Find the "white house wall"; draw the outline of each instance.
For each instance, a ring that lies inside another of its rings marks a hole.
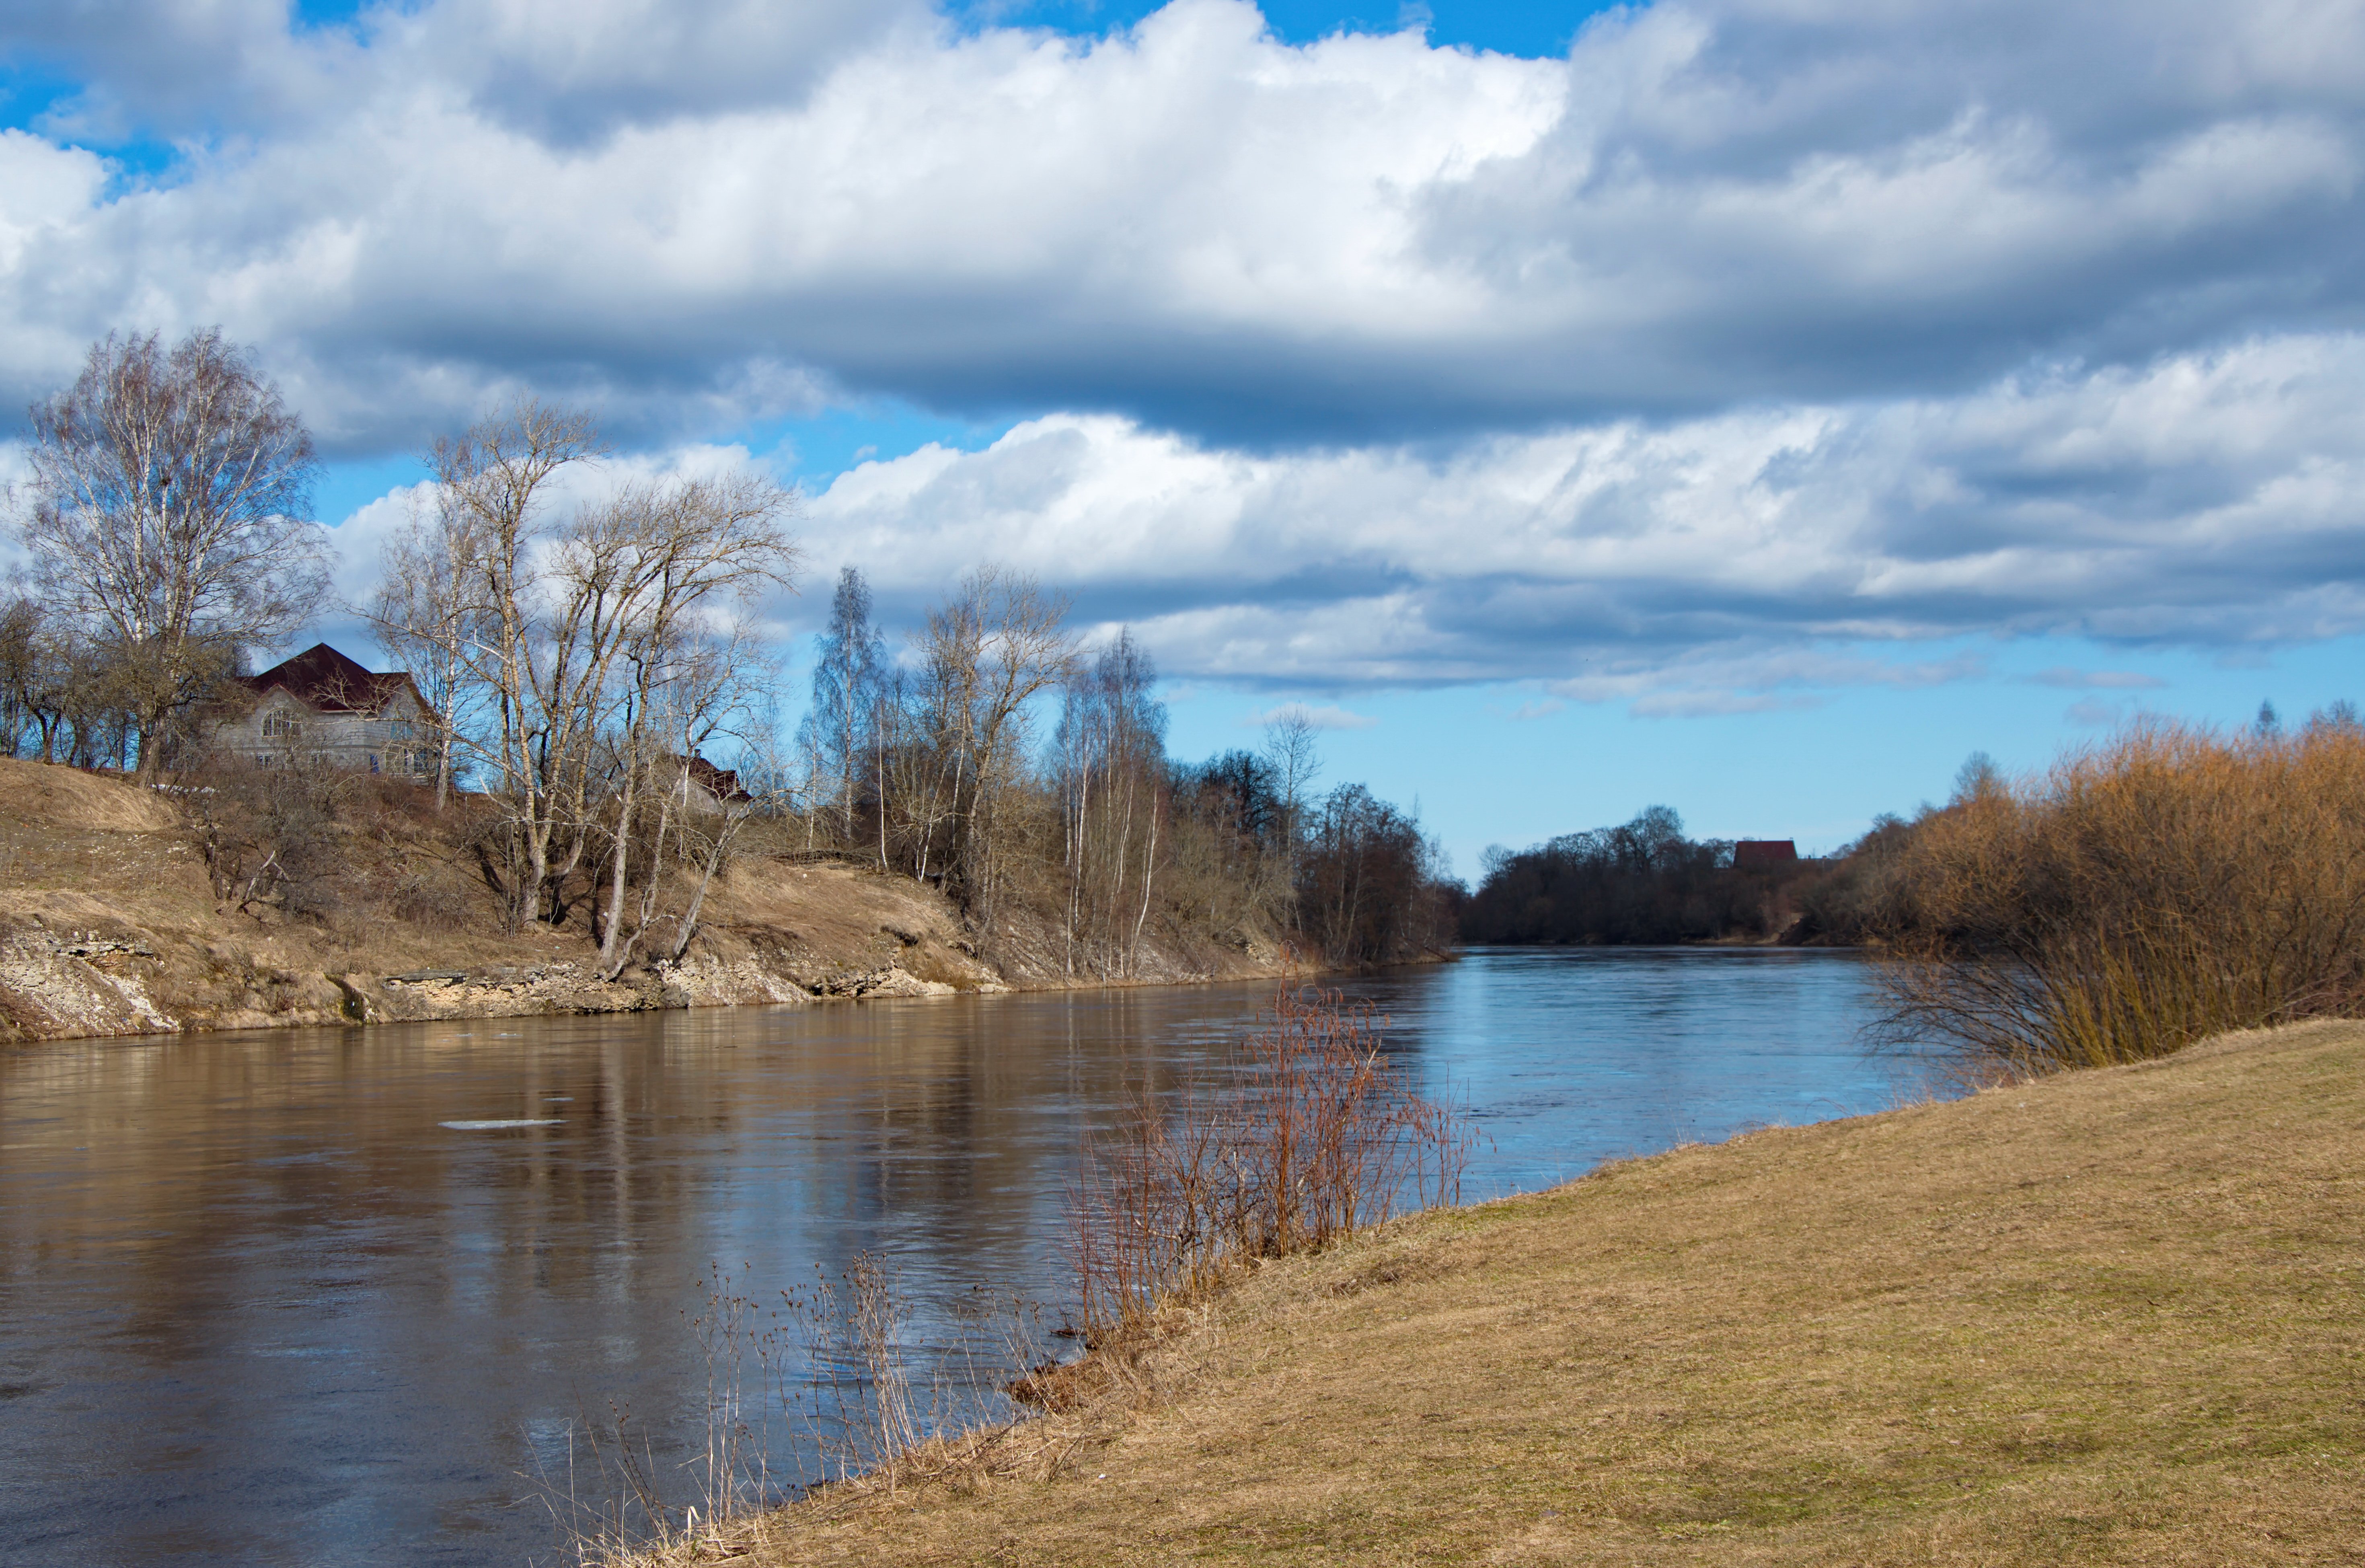
[[[321,713],[283,690],[274,690],[241,718],[218,723],[214,733],[215,748],[267,766],[316,763],[364,771],[422,774],[433,771],[433,749],[422,709],[407,691],[390,700],[380,716],[370,717],[346,712]],[[293,718],[299,729],[294,737],[264,734],[267,721],[280,713]]]

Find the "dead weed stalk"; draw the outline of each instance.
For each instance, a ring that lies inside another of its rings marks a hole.
[[[1463,1114],[1419,1093],[1408,1071],[1384,1052],[1383,1020],[1368,1004],[1349,1002],[1337,991],[1283,989],[1255,1031],[1239,1043],[1218,1087],[1189,1090],[1171,1107],[1138,1093],[1119,1127],[1088,1143],[1073,1205],[1075,1254],[1084,1326],[1095,1349],[1139,1336],[1162,1305],[1203,1296],[1252,1260],[1322,1249],[1398,1211],[1456,1202],[1476,1133]]]
[[[689,1481],[669,1484],[649,1434],[621,1406],[570,1432],[564,1483],[544,1474],[539,1487],[579,1562],[588,1568],[667,1564],[734,1553],[757,1520],[821,1489],[868,1494],[970,1464],[988,1449],[1014,1409],[1003,1389],[1012,1371],[1041,1357],[1040,1311],[1017,1297],[999,1304],[1002,1344],[981,1360],[966,1339],[919,1384],[905,1358],[913,1308],[891,1264],[863,1251],[835,1280],[816,1265],[813,1282],[768,1301],[717,1266],[705,1278],[706,1304],[689,1322],[705,1370],[702,1433],[674,1468]],[[801,1474],[776,1473],[770,1456],[784,1450],[811,1457]]]

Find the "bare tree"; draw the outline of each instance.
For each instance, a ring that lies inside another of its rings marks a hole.
[[[381,551],[379,583],[361,612],[372,623],[381,645],[405,666],[433,713],[432,737],[435,749],[435,807],[440,812],[446,806],[454,780],[454,754],[476,689],[470,679],[470,651],[480,644],[479,606],[464,559],[451,549],[454,520],[443,515],[432,521],[415,511],[406,526],[387,541]],[[438,508],[448,514],[454,502],[439,493]]]
[[[689,797],[690,759],[723,711],[740,706],[754,641],[723,611],[790,579],[797,554],[780,524],[790,497],[753,475],[626,484],[598,503],[561,509],[554,480],[606,451],[588,417],[527,400],[433,447],[436,509],[388,548],[387,586],[373,604],[371,617],[440,691],[449,749],[475,755],[503,812],[499,833],[478,844],[486,875],[507,897],[512,919],[561,922],[576,899],[588,897],[603,974],[620,974],[648,930],[667,846],[684,833],[675,807]],[[628,920],[636,877],[642,890],[638,921]],[[709,878],[722,848],[710,845]]]
[[[1265,728],[1261,755],[1272,769],[1279,805],[1280,829],[1290,885],[1296,885],[1306,834],[1306,818],[1313,784],[1321,772],[1317,742],[1317,729],[1302,703],[1291,703],[1272,712]]]
[[[1067,873],[1064,926],[1067,969],[1074,973],[1080,939],[1087,963],[1102,974],[1135,972],[1160,862],[1160,831],[1169,810],[1164,708],[1152,695],[1155,664],[1124,630],[1115,642],[1068,680],[1054,747],[1056,774],[1062,792],[1063,846]]]
[[[539,599],[553,478],[569,466],[598,458],[606,450],[588,415],[528,400],[484,420],[456,438],[438,438],[429,455],[439,492],[436,544],[455,565],[465,618],[451,646],[493,713],[488,734],[458,739],[479,756],[509,817],[501,839],[484,850],[488,879],[499,879],[513,920],[541,918],[565,797],[566,759],[586,753],[600,715],[550,708],[545,698],[566,692],[566,681],[552,678],[544,647],[551,634]]]
[[[744,661],[745,636],[712,636],[703,619],[723,600],[736,598],[744,606],[765,587],[789,585],[798,554],[780,523],[790,498],[766,479],[743,476],[633,487],[569,531],[553,575],[564,584],[568,622],[583,629],[583,666],[588,671],[605,661],[603,627],[611,626],[622,671],[618,749],[623,759],[616,801],[601,965],[607,979],[620,973],[632,954],[622,925],[640,783],[659,764],[671,764],[686,795],[695,743],[715,722]],[[660,801],[657,847],[662,852],[670,788]]]
[[[6,755],[15,756],[22,751],[28,729],[39,732],[47,750],[49,726],[41,721],[39,697],[42,679],[41,614],[37,603],[20,596],[0,610],[0,745],[5,745]]]
[[[329,549],[324,532],[307,517],[317,461],[308,433],[245,353],[207,329],[164,351],[157,334],[95,343],[73,387],[31,410],[31,507],[17,529],[39,595],[49,610],[80,623],[114,652],[141,775],[151,778],[163,765],[168,722],[220,679],[239,645],[273,643],[312,615],[327,592]]]
[[[778,813],[788,799],[788,787],[778,767],[769,722],[760,715],[762,684],[777,671],[758,654],[745,624],[709,641],[667,695],[665,709],[670,754],[664,758],[673,780],[667,804],[676,823],[679,860],[697,868],[699,880],[680,917],[667,958],[678,963],[697,933],[705,899],[740,830],[756,815]],[[740,766],[734,775],[739,790],[713,794],[711,817],[698,809],[701,783],[692,776],[695,763],[708,745],[727,734],[739,743]],[[657,857],[664,855],[665,820],[662,814],[656,839]],[[644,900],[641,926],[649,924],[650,902]]]
[[[925,637],[933,749],[949,780],[947,814],[956,826],[950,871],[958,871],[961,891],[982,932],[992,932],[1003,849],[1003,801],[1027,769],[1028,702],[1066,678],[1075,665],[1074,639],[1062,624],[1069,603],[1064,596],[1046,593],[1035,579],[990,564],[969,574],[947,602],[931,614]]]

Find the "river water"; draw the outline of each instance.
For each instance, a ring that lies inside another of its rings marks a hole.
[[[702,1434],[707,1368],[691,1329],[716,1265],[755,1296],[841,1271],[866,1250],[886,1260],[914,1311],[906,1331],[913,1358],[977,1338],[975,1303],[1016,1294],[1057,1311],[1067,1294],[1064,1207],[1081,1137],[1139,1092],[1185,1081],[1253,1019],[1271,987],[1246,985],[62,1043],[0,1055],[0,1562],[511,1564],[566,1561],[552,1517],[586,1427],[625,1411],[667,1488],[688,1495],[677,1462]],[[1464,1187],[1472,1199],[1552,1184],[1609,1159],[1752,1127],[1877,1111],[1914,1089],[1909,1064],[1865,1053],[1865,968],[1848,954],[1794,950],[1475,949],[1455,963],[1358,979],[1345,988],[1390,1016],[1389,1047],[1475,1116],[1486,1135]],[[779,1451],[775,1471],[811,1469],[811,1454]]]

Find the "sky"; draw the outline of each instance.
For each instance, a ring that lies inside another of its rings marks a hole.
[[[278,380],[328,459],[318,501],[356,597],[409,503],[423,444],[525,392],[595,410],[632,473],[753,464],[798,487],[805,592],[774,606],[792,719],[832,577],[857,565],[899,632],[973,565],[1001,561],[1069,594],[1090,638],[1128,628],[1159,662],[1178,755],[1254,745],[1264,715],[1297,703],[1323,722],[1326,773],[1418,808],[1466,876],[1489,843],[1515,846],[1670,804],[1696,834],[1785,837],[1821,851],[1947,790],[1971,751],[2023,772],[2146,714],[2232,725],[2365,694],[2364,0],[1687,0],[1634,6],[927,0],[415,0],[400,5],[18,0],[0,21],[0,411],[56,391],[106,332],[220,328]],[[20,470],[21,415],[0,420],[0,476]]]

